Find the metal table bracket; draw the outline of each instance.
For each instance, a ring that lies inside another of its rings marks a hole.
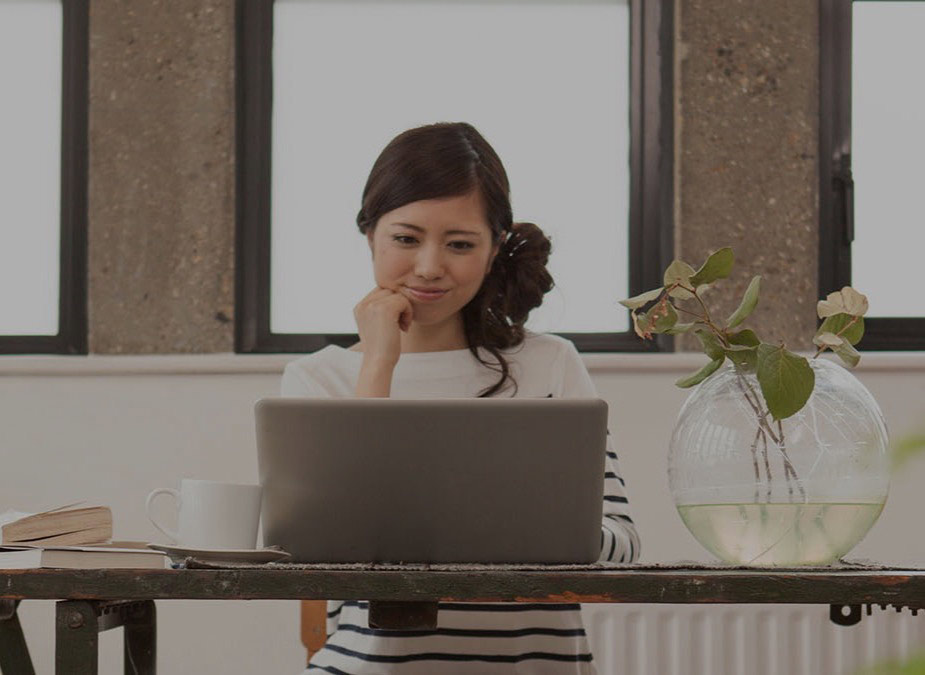
[[[855,625],[861,621],[862,617],[862,605],[856,604],[848,605],[830,604],[830,620],[837,625],[846,626],[850,626]],[[910,608],[912,616],[916,616],[919,610],[923,608],[917,606],[898,604],[879,604],[880,610],[885,610],[892,605],[899,613],[905,608]],[[866,610],[865,614],[870,617],[874,605],[870,604],[863,605]]]
[[[124,672],[128,675],[151,675],[155,673],[156,663],[156,615],[154,601],[112,601],[66,600],[56,602],[56,631],[55,670],[59,675],[95,675],[98,671],[99,632],[123,626],[124,660]]]

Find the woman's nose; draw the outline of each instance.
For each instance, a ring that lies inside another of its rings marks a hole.
[[[433,246],[424,246],[419,249],[415,264],[415,273],[419,276],[426,278],[436,278],[442,276],[444,265],[444,253],[441,247]]]

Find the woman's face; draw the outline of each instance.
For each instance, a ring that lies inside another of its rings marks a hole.
[[[491,232],[478,190],[463,196],[413,202],[384,214],[367,234],[373,255],[374,274],[377,285],[401,293],[411,301],[414,311],[414,322],[422,325],[436,325],[453,317],[476,295],[499,248],[492,245]],[[415,295],[412,289],[437,289],[444,292],[432,299]]]

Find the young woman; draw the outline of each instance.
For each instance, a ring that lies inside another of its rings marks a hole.
[[[282,395],[314,397],[387,397],[406,398],[500,396],[553,397],[597,397],[596,390],[573,343],[556,335],[526,332],[524,322],[554,284],[546,266],[551,247],[549,239],[533,223],[512,223],[508,178],[498,156],[477,130],[467,123],[440,123],[407,130],[392,140],[376,160],[364,189],[356,225],[368,237],[376,285],[353,309],[360,340],[348,349],[331,345],[286,365],[282,383]],[[440,603],[437,630],[400,633],[369,629],[367,602],[330,602],[327,645],[312,658],[308,671],[336,673],[453,674],[497,673],[586,674],[595,672],[578,604]],[[608,437],[600,560],[631,562],[639,556],[639,540],[628,511],[614,449]]]

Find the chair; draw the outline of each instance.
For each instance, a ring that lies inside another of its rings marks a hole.
[[[301,605],[301,640],[307,651],[307,661],[318,651],[323,647],[327,636],[327,600],[302,600]]]

